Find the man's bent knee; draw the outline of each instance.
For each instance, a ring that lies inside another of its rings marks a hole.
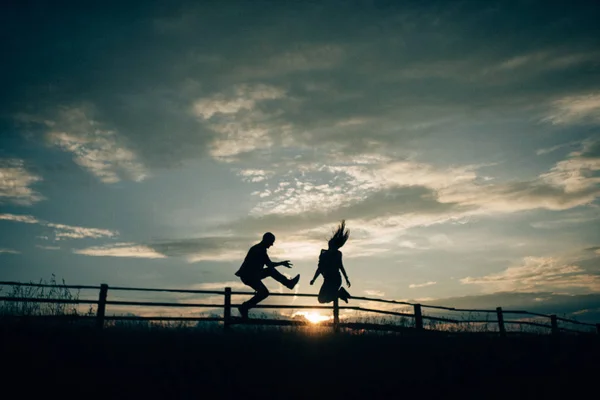
[[[270,293],[268,290],[269,289],[264,288],[266,289],[257,291],[256,296],[257,297],[261,299],[264,299],[268,297]]]

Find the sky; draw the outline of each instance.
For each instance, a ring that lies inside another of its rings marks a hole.
[[[316,293],[319,287],[309,285],[321,249],[340,220],[346,219],[351,237],[342,250],[352,294],[426,303],[511,306],[550,311],[559,309],[583,319],[600,319],[600,24],[600,6],[594,1],[368,1],[239,1],[17,2],[4,4],[0,17],[0,80],[0,280],[37,281],[55,276],[72,284],[199,289],[243,286],[234,275],[249,248],[269,230],[278,238],[269,253],[273,260],[292,260],[293,269],[281,271],[289,275],[302,274],[297,292]],[[266,282],[271,289],[282,290],[275,281]]]

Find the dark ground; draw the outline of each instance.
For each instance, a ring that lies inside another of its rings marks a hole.
[[[556,398],[590,391],[588,398],[596,397],[600,349],[600,335],[559,337],[541,336],[503,338],[468,335],[454,337],[369,334],[330,334],[310,335],[282,330],[241,332],[235,328],[228,333],[179,329],[130,330],[106,329],[101,333],[89,328],[41,327],[0,325],[0,357],[4,370],[1,375],[2,393],[8,394],[7,388],[14,387],[19,398],[75,398],[135,399],[160,398],[168,399],[259,398],[297,399],[324,398],[499,398]]]

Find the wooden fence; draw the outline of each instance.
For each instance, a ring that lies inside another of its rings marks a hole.
[[[308,321],[272,319],[244,319],[232,316],[231,309],[240,305],[231,303],[232,296],[237,295],[252,296],[255,292],[233,291],[227,286],[223,291],[215,290],[197,290],[123,287],[110,287],[110,293],[124,291],[182,293],[205,295],[223,295],[223,304],[128,301],[109,300],[109,287],[106,283],[99,286],[71,285],[54,285],[0,281],[0,287],[5,285],[33,287],[47,287],[63,289],[86,289],[99,290],[98,300],[61,299],[7,296],[0,296],[0,301],[11,302],[69,304],[88,304],[97,306],[96,316],[78,316],[77,318],[94,318],[98,328],[102,329],[107,321],[123,320],[152,321],[212,321],[222,323],[225,330],[236,324],[279,325],[307,325]],[[475,309],[465,309],[428,305],[375,298],[351,296],[351,302],[358,300],[387,304],[412,307],[413,313],[407,313],[369,308],[351,305],[341,307],[337,300],[331,305],[294,305],[260,304],[255,308],[266,309],[291,309],[332,310],[332,322],[321,323],[321,325],[331,326],[336,333],[342,328],[388,331],[406,331],[406,327],[396,325],[354,322],[340,322],[339,310],[352,310],[367,313],[410,318],[414,320],[414,331],[425,331],[424,320],[436,322],[448,325],[452,324],[459,325],[464,323],[479,324],[497,323],[498,332],[502,337],[507,335],[506,326],[510,324],[526,325],[546,328],[555,336],[563,332],[588,333],[558,325],[565,323],[596,328],[596,333],[600,334],[600,323],[594,324],[559,317],[554,314],[550,315],[518,310],[505,310],[498,306],[495,310]],[[156,316],[152,317],[132,316],[106,316],[106,305],[164,307],[223,308],[223,317],[172,317]],[[462,320],[444,317],[424,315],[423,309],[441,310],[447,312],[485,313],[494,315],[494,320]],[[523,320],[506,320],[505,315],[517,315],[547,319],[549,323]],[[271,293],[270,296],[296,297],[307,297],[316,298],[317,294]]]

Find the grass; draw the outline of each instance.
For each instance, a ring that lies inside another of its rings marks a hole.
[[[469,335],[451,336],[425,336],[343,332],[337,335],[328,330],[304,331],[284,329],[224,331],[217,326],[212,329],[198,329],[184,326],[110,327],[101,332],[89,327],[75,326],[55,326],[43,329],[30,325],[5,325],[0,331],[0,352],[4,365],[9,366],[3,373],[3,383],[60,393],[62,398],[101,395],[105,398],[200,398],[204,395],[210,398],[323,398],[377,398],[415,393],[446,396],[459,390],[486,393],[488,398],[495,394],[512,392],[512,399],[522,393],[536,397],[569,391],[588,377],[595,376],[600,349],[598,338],[589,336],[554,338],[548,335],[505,338]]]
[[[170,399],[223,398],[336,398],[463,397],[469,393],[485,398],[539,398],[571,393],[597,374],[597,361],[600,356],[600,339],[594,335],[565,336],[555,337],[539,334],[500,337],[481,333],[492,326],[461,324],[438,334],[416,335],[413,318],[364,317],[353,316],[352,322],[388,324],[407,329],[392,333],[363,330],[345,330],[335,335],[329,327],[311,325],[302,327],[234,326],[226,333],[220,323],[110,321],[103,331],[96,330],[93,323],[47,323],[35,318],[16,319],[8,318],[0,319],[0,355],[5,368],[1,376],[5,386],[18,387],[26,398],[57,395],[63,398],[166,398]],[[81,314],[74,306],[50,307],[3,302],[0,306],[1,315],[19,313],[31,317],[47,315],[56,316],[93,315],[93,308]],[[52,277],[57,287],[41,291],[8,291],[15,297],[61,296],[74,301],[79,294],[72,294]]]

